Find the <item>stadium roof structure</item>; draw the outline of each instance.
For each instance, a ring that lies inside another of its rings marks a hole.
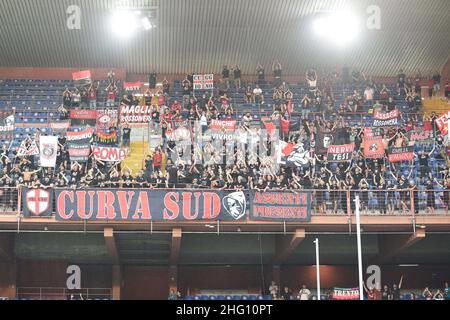
[[[239,63],[244,74],[254,73],[258,61],[262,63],[268,71],[275,58],[282,63],[285,74],[295,75],[302,74],[311,66],[318,69],[341,68],[344,64],[375,76],[391,76],[401,69],[410,74],[420,71],[424,74],[440,71],[448,60],[450,49],[450,26],[449,22],[450,0],[419,1],[359,0],[182,0],[1,0],[0,5],[0,67],[68,67],[77,68],[88,67],[125,68],[132,73],[147,73],[152,71],[168,74],[179,74],[191,72],[219,72],[224,64],[233,65]],[[313,18],[319,12],[350,10],[359,18],[362,26],[357,40],[342,47],[337,47],[316,37],[311,28]],[[128,39],[120,39],[111,32],[110,18],[114,11],[120,7],[156,10],[157,18],[156,28],[141,30]],[[81,10],[81,29],[69,30],[67,26],[68,7],[77,4]],[[380,9],[381,26],[379,30],[367,30],[366,21],[370,16],[366,9],[371,5],[377,5]]]

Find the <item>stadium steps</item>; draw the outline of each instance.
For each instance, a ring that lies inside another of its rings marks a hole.
[[[132,171],[132,175],[135,176],[138,171],[144,169],[144,161],[147,154],[148,154],[149,146],[148,142],[138,141],[132,141],[130,144],[130,153],[126,159],[122,163],[122,169],[129,167]]]
[[[423,109],[428,115],[432,112],[434,112],[439,115],[442,114],[450,109],[450,105],[449,104],[445,99],[439,98],[435,98],[431,99],[425,99],[423,102]]]

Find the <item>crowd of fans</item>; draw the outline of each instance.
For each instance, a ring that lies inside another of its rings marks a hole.
[[[325,199],[330,200],[332,213],[347,212],[347,196],[359,194],[363,210],[370,210],[369,191],[376,200],[380,213],[391,213],[397,210],[405,212],[414,201],[416,213],[419,209],[419,186],[426,189],[426,210],[433,212],[437,202],[448,208],[449,203],[450,181],[445,139],[436,125],[437,114],[424,115],[420,112],[421,96],[421,76],[407,77],[401,69],[398,75],[396,92],[391,92],[386,85],[378,83],[361,72],[344,67],[341,74],[334,72],[322,75],[312,69],[305,73],[306,94],[296,97],[287,82],[283,81],[281,64],[276,60],[272,66],[273,80],[270,86],[266,80],[264,68],[258,63],[256,83],[242,83],[239,65],[231,69],[224,65],[216,90],[199,93],[193,90],[193,75],[187,75],[181,84],[183,98],[171,97],[170,83],[166,79],[154,90],[124,92],[121,98],[112,71],[108,75],[108,85],[106,89],[106,108],[118,108],[118,104],[151,106],[151,126],[156,131],[161,130],[161,144],[143,159],[143,169],[136,173],[120,163],[107,163],[90,158],[86,163],[70,162],[64,134],[60,134],[56,168],[40,168],[38,156],[21,157],[9,155],[7,146],[0,151],[0,186],[42,188],[62,187],[77,188],[97,187],[150,188],[167,188],[182,187],[243,190],[247,189],[264,190],[272,189],[285,190],[315,189],[314,211],[324,213],[327,209]],[[302,166],[282,165],[278,167],[274,158],[274,146],[268,138],[265,151],[258,149],[256,153],[248,148],[248,141],[230,151],[224,142],[220,148],[209,142],[204,143],[199,157],[194,144],[189,151],[180,147],[170,136],[176,122],[186,120],[199,122],[204,132],[213,119],[236,120],[240,130],[259,135],[261,124],[249,111],[238,119],[235,104],[229,94],[234,89],[247,103],[266,104],[268,95],[272,95],[272,114],[268,115],[269,121],[290,120],[299,124],[296,129],[280,133],[280,138],[297,146],[304,152],[307,163]],[[401,147],[413,144],[408,138],[408,133],[418,128],[433,130],[434,138],[427,151],[417,152],[412,162],[390,163],[386,155],[379,159],[366,159],[363,154],[364,124],[355,125],[347,116],[362,112],[367,104],[374,111],[391,111],[396,109],[399,100],[405,100],[409,112],[403,112],[400,126],[380,129],[386,149],[390,146]],[[60,109],[61,119],[67,119],[71,110],[79,108],[98,108],[98,85],[94,83],[86,87],[65,91]],[[328,162],[325,155],[315,153],[315,140],[319,133],[334,134],[336,144],[355,143],[355,148],[351,161],[336,163]],[[122,123],[121,129],[112,126],[109,131],[118,130],[121,145],[129,146],[132,127]],[[442,166],[430,167],[430,158],[442,160]],[[343,102],[337,105],[335,95],[342,88]],[[233,162],[222,161],[231,153]],[[440,81],[440,77],[433,77],[433,85]],[[38,132],[29,142],[40,139]],[[390,193],[376,192],[389,189]],[[414,167],[421,174],[414,174]],[[415,196],[409,197],[411,190]],[[433,90],[439,90],[436,84]]]
[[[447,281],[444,283],[444,287],[433,290],[428,287],[426,287],[420,294],[415,291],[402,290],[403,275],[398,284],[394,284],[390,287],[386,285],[379,289],[373,287],[367,288],[365,284],[363,284],[364,291],[364,299],[369,300],[450,300],[450,289]],[[281,289],[276,283],[275,281],[272,281],[268,289],[269,292],[273,300],[316,300],[317,296],[310,291],[304,283],[297,292],[292,291],[289,287],[285,286]],[[333,290],[324,290],[321,295],[321,299],[331,300],[335,299]]]
[[[422,291],[402,289],[403,275],[402,275],[398,284],[394,283],[390,288],[387,284],[380,288],[372,287],[368,288],[363,283],[363,296],[364,300],[450,300],[450,287],[446,281],[442,289],[438,288],[434,290],[427,287]],[[307,285],[303,284],[297,290],[293,290],[286,286],[281,287],[272,280],[267,290],[268,296],[259,296],[264,299],[279,300],[299,300],[303,301],[310,300],[318,300],[317,293],[308,289]],[[338,288],[338,292],[340,291],[347,290],[355,294],[351,296],[336,297],[334,289],[322,289],[320,297],[321,300],[359,299],[359,293],[357,288],[351,289],[346,289]],[[168,296],[168,300],[178,300],[182,299],[181,293],[172,289]],[[233,299],[234,296],[222,296],[223,299]],[[218,299],[214,296],[209,298],[212,299]],[[190,295],[188,299],[193,299]]]

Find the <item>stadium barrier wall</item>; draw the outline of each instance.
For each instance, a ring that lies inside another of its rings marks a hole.
[[[281,190],[271,189],[270,192],[293,193],[302,193],[304,192],[312,194],[311,207],[311,215],[320,215],[329,214],[333,211],[334,201],[337,201],[337,206],[338,210],[336,214],[349,216],[353,214],[355,209],[354,200],[356,195],[359,195],[361,203],[361,215],[370,215],[383,214],[388,215],[424,213],[430,214],[432,206],[435,209],[434,214],[449,214],[449,190],[420,190],[400,189],[395,191],[379,190],[355,190],[341,189],[330,192],[325,189],[315,189]],[[0,190],[0,215],[12,215],[23,214],[22,201],[22,188],[1,187]],[[156,189],[136,188],[130,190],[148,191],[151,195],[152,190],[160,192],[163,191],[171,192],[204,191],[219,192],[219,189],[190,189],[187,187],[182,189],[182,185],[177,185],[178,188],[161,188]],[[392,203],[394,211],[389,214],[387,204]],[[326,204],[327,211],[321,211],[320,204]],[[248,200],[250,190],[243,190]],[[111,190],[122,190],[122,188],[107,188]],[[237,190],[222,190],[228,192],[233,192]],[[72,190],[70,189],[55,189],[56,190]],[[88,188],[91,189],[102,190],[99,188]],[[434,199],[434,206],[431,205]],[[435,196],[430,196],[433,192]],[[384,205],[380,205],[384,200]],[[84,188],[78,190],[84,190]]]

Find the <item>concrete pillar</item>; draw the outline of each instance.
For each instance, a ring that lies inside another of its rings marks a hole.
[[[121,298],[121,284],[122,282],[121,269],[120,265],[113,265],[112,268],[112,299],[115,300],[120,300]]]
[[[178,268],[176,265],[173,265],[169,266],[169,273],[168,271],[169,277],[168,276],[169,293],[171,290],[178,291]]]
[[[0,297],[6,297],[11,299],[16,298],[16,293],[17,289],[16,284],[16,264],[13,262],[0,262]]]

